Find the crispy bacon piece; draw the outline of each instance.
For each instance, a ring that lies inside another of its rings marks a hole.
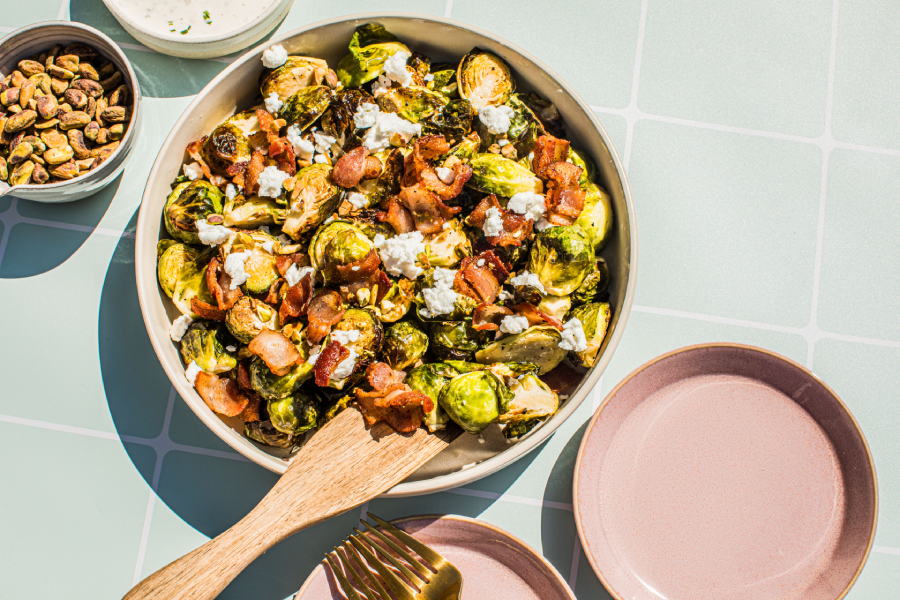
[[[226,169],[226,175],[233,177],[243,172],[246,168],[250,161],[240,161],[232,164]]]
[[[520,316],[524,316],[529,321],[529,327],[546,323],[562,331],[563,327],[563,323],[559,319],[540,310],[528,302],[523,302],[511,307],[511,311]]]
[[[245,182],[244,187],[246,196],[256,194],[259,190],[258,180],[259,176],[266,167],[266,157],[261,150],[255,150],[252,155],[245,172],[244,178]]]
[[[211,179],[212,175],[210,170],[203,158],[201,153],[201,149],[208,136],[203,136],[200,140],[196,140],[187,145],[186,149],[191,158],[198,163],[207,179]]]
[[[582,172],[582,168],[571,163],[561,161],[550,164],[545,170],[545,174],[548,180],[545,202],[548,212],[548,220],[552,223],[559,225],[569,225],[575,221],[583,210],[586,192],[580,188],[578,180]]]
[[[330,331],[331,326],[339,322],[344,313],[341,296],[338,292],[331,290],[322,290],[311,300],[307,312],[309,323],[307,334],[309,340],[314,344],[318,344]]]
[[[327,386],[331,376],[339,364],[350,356],[350,351],[337,341],[331,341],[328,345],[319,355],[316,361],[314,369],[314,376],[316,384],[321,387]]]
[[[286,140],[286,138],[282,137],[271,141],[268,152],[270,157],[276,161],[276,165],[278,169],[292,176],[296,173],[296,157],[291,143]]]
[[[279,128],[274,118],[270,113],[263,109],[257,109],[256,114],[261,130],[270,136],[278,136]]]
[[[387,222],[394,229],[396,233],[409,233],[416,230],[415,221],[411,213],[394,198],[392,198],[389,203],[387,212],[378,212],[378,218],[382,221]]]
[[[392,282],[384,272],[379,269],[373,274],[367,277],[339,285],[338,289],[342,297],[346,302],[362,305],[368,305],[371,301],[362,301],[359,296],[359,291],[363,289],[369,290],[370,294],[370,300],[373,291],[375,295],[374,303],[379,304],[384,297],[392,287]]]
[[[370,180],[378,178],[383,171],[383,166],[381,160],[373,156],[367,156],[365,160],[363,179]]]
[[[286,255],[280,255],[276,256],[276,268],[283,277],[290,268],[292,264],[298,264],[298,266],[306,266],[309,264],[308,255],[301,253],[294,253]]]
[[[197,376],[194,384],[198,393],[210,409],[219,414],[230,417],[239,415],[246,407],[249,401],[234,381],[228,378],[209,374],[201,371]]]
[[[504,283],[510,275],[510,266],[500,257],[491,250],[487,250],[481,252],[475,256],[477,265],[478,260],[484,259],[486,265],[491,271],[500,284]]]
[[[294,345],[282,333],[271,330],[264,327],[248,345],[248,350],[261,358],[275,375],[282,376],[286,375],[294,365],[303,360],[301,355]]]
[[[293,286],[289,287],[279,309],[279,316],[282,323],[286,323],[288,319],[298,317],[307,313],[312,294],[312,288],[310,275],[306,274],[298,283]]]
[[[366,377],[374,391],[368,392],[357,388],[355,392],[360,410],[369,426],[383,420],[400,433],[409,433],[420,427],[426,413],[435,408],[429,396],[414,390],[402,382],[407,374],[402,371],[394,371],[388,364],[377,362],[369,365],[366,371]]]
[[[219,321],[224,321],[226,311],[199,300],[198,298],[194,297],[190,302],[192,312],[205,319]]]
[[[455,177],[453,182],[448,184],[441,180],[430,160],[447,153],[450,147],[443,135],[427,135],[420,138],[414,143],[413,150],[405,159],[403,183],[404,187],[413,187],[417,183],[434,193],[441,200],[449,200],[458,196],[461,192],[465,183],[470,179],[473,173],[469,166],[461,162],[457,162],[453,167]]]
[[[219,309],[226,310],[230,309],[242,295],[240,288],[231,289],[231,277],[225,271],[218,257],[213,257],[208,265],[205,276],[207,286],[210,292],[216,300]]]
[[[265,300],[266,304],[275,305],[279,304],[282,286],[285,282],[285,278],[279,277],[271,284]]]
[[[248,401],[248,403],[241,413],[236,416],[243,422],[252,422],[260,420],[260,409],[262,402],[262,398],[257,393],[245,391],[244,393]]]
[[[332,178],[335,184],[341,187],[348,188],[355,187],[363,177],[365,173],[368,153],[368,149],[364,146],[359,146],[338,159],[334,166],[332,173]]]
[[[483,303],[476,307],[473,314],[472,325],[475,330],[490,330],[494,331],[499,330],[499,325],[503,318],[514,313],[508,308],[491,304]]]
[[[465,257],[461,263],[454,280],[454,287],[457,292],[467,295],[483,303],[493,303],[499,294],[500,284],[485,260],[479,267],[476,257]]]
[[[491,194],[483,199],[466,219],[466,223],[474,227],[482,228],[486,219],[487,211],[491,208],[495,208],[500,211],[503,224],[503,230],[497,236],[486,236],[487,241],[494,246],[519,246],[532,233],[533,221],[524,216],[508,210],[501,207],[495,195]]]
[[[378,269],[381,263],[380,257],[374,248],[363,258],[346,265],[337,265],[336,269],[344,281],[366,278],[374,274]]]
[[[244,359],[238,363],[238,369],[237,382],[239,387],[246,392],[253,391],[251,381],[249,375],[249,369],[247,365],[249,364],[249,359]]]
[[[388,385],[399,383],[403,383],[406,376],[406,372],[393,370],[388,364],[381,362],[374,362],[369,365],[366,370],[366,378],[375,391],[384,391]]]
[[[436,233],[441,230],[446,220],[461,211],[461,207],[451,207],[444,204],[436,194],[420,184],[414,186],[403,188],[398,196],[401,203],[412,213],[417,230],[424,234]]]
[[[581,376],[578,372],[562,363],[555,368],[545,374],[539,377],[553,391],[557,393],[572,389],[580,382]]]
[[[227,185],[228,181],[225,177],[217,174],[213,174],[210,178],[210,182],[214,185],[220,188],[224,188]]]
[[[540,178],[546,178],[545,169],[555,162],[566,161],[569,150],[569,142],[555,137],[551,135],[542,135],[536,141],[532,163],[533,170]]]

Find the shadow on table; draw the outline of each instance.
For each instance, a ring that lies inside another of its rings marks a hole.
[[[77,201],[64,203],[43,203],[16,198],[14,205],[10,198],[2,198],[0,202],[7,202],[9,207],[2,217],[4,227],[11,227],[0,270],[0,278],[12,279],[36,276],[53,270],[68,260],[86,241],[105,214],[117,192],[122,180],[122,174],[97,193]]]

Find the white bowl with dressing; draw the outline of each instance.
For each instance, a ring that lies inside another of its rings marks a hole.
[[[199,59],[219,57],[239,51],[256,43],[275,28],[286,16],[295,0],[217,0],[210,2],[183,0],[103,0],[105,5],[125,30],[143,44],[162,53],[178,57]]]

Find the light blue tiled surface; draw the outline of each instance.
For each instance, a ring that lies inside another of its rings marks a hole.
[[[849,599],[894,598],[900,593],[900,366],[898,205],[900,154],[896,108],[899,11],[894,0],[818,0],[756,3],[646,0],[535,2],[447,0],[380,2],[308,3],[298,0],[278,32],[336,15],[375,10],[408,10],[448,16],[497,32],[526,48],[569,80],[596,112],[629,170],[640,232],[640,274],[636,303],[622,342],[594,395],[541,448],[503,471],[460,489],[424,497],[373,501],[369,507],[385,517],[444,512],[479,517],[506,529],[539,549],[571,583],[579,599],[609,598],[580,549],[571,508],[572,468],[586,422],[606,392],[633,369],[659,353],[703,341],[734,341],[763,346],[807,364],[833,386],[856,414],[874,452],[881,490],[880,524],[873,553]],[[184,61],[142,50],[97,0],[36,0],[26,10],[0,10],[0,26],[7,29],[60,16],[91,24],[127,46],[145,95],[143,132],[122,177],[103,193],[75,204],[55,206],[0,199],[0,276],[3,392],[0,407],[0,598],[119,598],[134,582],[232,525],[264,495],[276,478],[228,449],[174,394],[146,339],[134,285],[133,230],[144,183],[163,139],[192,96],[228,64],[222,61]],[[349,532],[356,512],[330,520],[272,550],[230,586],[222,597],[279,600],[295,591],[326,549]]]

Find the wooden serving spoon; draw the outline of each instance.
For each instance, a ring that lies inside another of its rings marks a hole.
[[[252,561],[277,543],[299,531],[354,508],[375,497],[403,480],[441,451],[462,432],[457,426],[431,434],[420,428],[413,434],[398,434],[383,421],[366,430],[361,414],[355,409],[346,409],[317,432],[292,458],[288,469],[271,490],[247,516],[226,531],[202,546],[150,575],[127,593],[123,600],[212,600]]]

